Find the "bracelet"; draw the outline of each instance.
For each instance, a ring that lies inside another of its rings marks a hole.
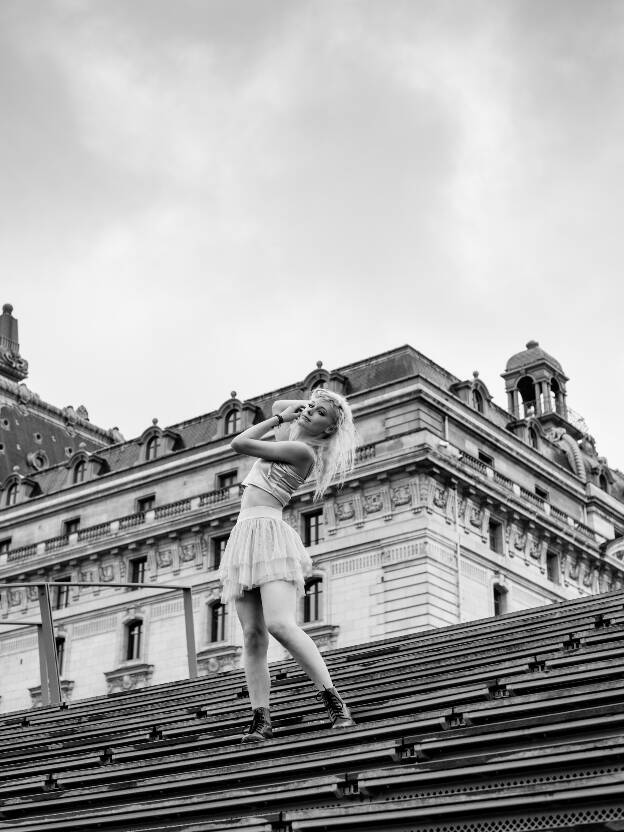
[[[276,417],[278,421],[276,427],[277,427],[281,426],[284,422],[284,420],[282,416],[278,414],[275,414]]]

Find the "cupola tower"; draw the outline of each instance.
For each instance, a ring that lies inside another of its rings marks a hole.
[[[568,420],[565,385],[568,380],[560,363],[539,346],[538,341],[532,340],[526,344],[526,349],[514,355],[508,360],[505,371],[502,375],[505,382],[508,399],[508,410],[516,420],[541,417],[556,414],[564,420]]]

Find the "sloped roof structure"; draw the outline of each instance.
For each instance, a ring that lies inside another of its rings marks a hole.
[[[249,719],[249,702],[242,671],[72,703],[60,710],[48,707],[1,717],[0,793],[2,798],[1,830],[37,832],[76,831],[247,832],[390,832],[520,832],[554,830],[601,832],[624,827],[624,685],[620,660],[624,641],[624,593],[620,591],[325,653],[335,683],[350,704],[357,725],[333,731],[310,683],[291,660],[271,665],[274,739],[241,747],[240,732]]]

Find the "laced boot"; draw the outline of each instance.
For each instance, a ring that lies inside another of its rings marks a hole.
[[[318,693],[316,698],[322,701],[326,708],[334,729],[347,727],[355,725],[355,723],[345,702],[344,702],[336,689],[332,688],[326,688]]]
[[[261,742],[272,737],[271,719],[269,708],[261,707],[253,710],[253,716],[250,725],[244,729],[241,741],[243,743]]]

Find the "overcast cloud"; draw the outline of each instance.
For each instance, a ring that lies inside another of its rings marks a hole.
[[[157,416],[163,426],[212,410],[235,390],[244,399],[305,377],[319,358],[331,369],[408,342],[463,379],[477,368],[499,405],[506,406],[502,373],[506,360],[532,337],[559,359],[570,378],[568,402],[585,417],[610,465],[624,468],[621,328],[624,194],[624,3],[605,0],[378,0],[368,2],[273,0],[4,0],[0,5],[0,235],[1,301],[14,303],[31,388],[58,405],[85,403],[94,422],[135,437]]]

